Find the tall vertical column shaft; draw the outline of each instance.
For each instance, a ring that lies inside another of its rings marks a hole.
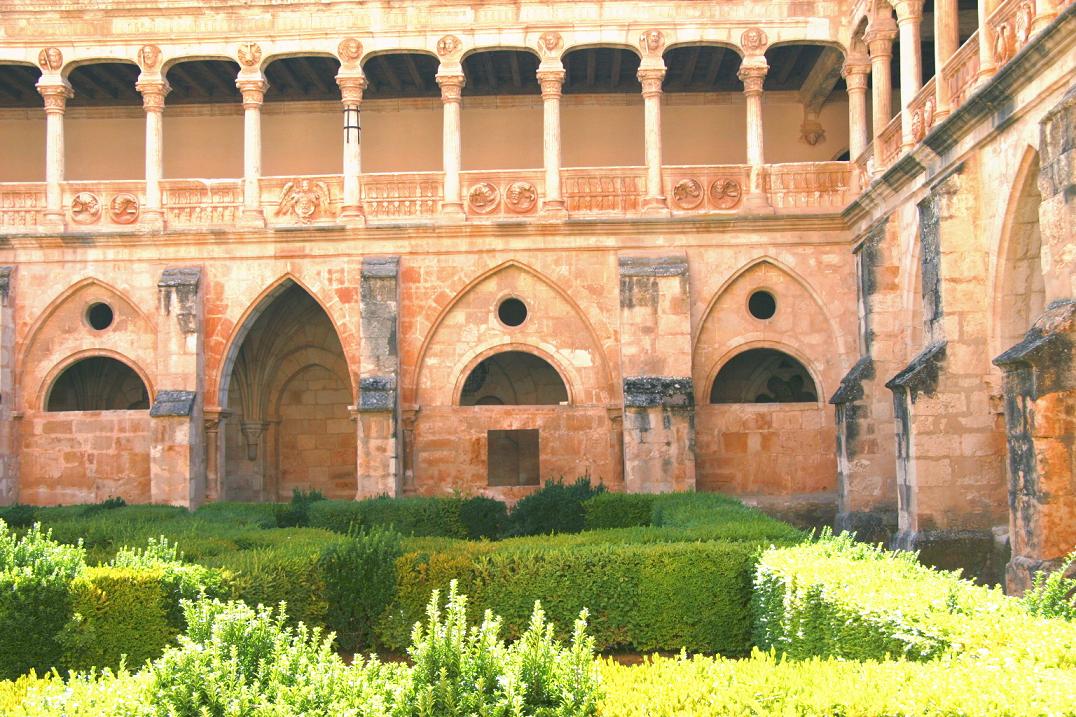
[[[437,73],[436,79],[441,88],[443,108],[443,162],[444,184],[442,206],[442,215],[448,219],[461,220],[465,216],[462,201],[460,174],[462,158],[461,125],[461,101],[462,89],[465,84],[465,76],[461,72],[446,72],[442,70]]]
[[[889,26],[869,29],[865,37],[869,50],[871,69],[873,134],[876,138],[880,135],[892,118],[892,80],[890,66],[892,55],[892,46],[897,31],[890,20]]]
[[[57,77],[53,83],[38,82],[37,90],[43,97],[46,116],[46,209],[44,215],[46,224],[62,227],[64,220],[62,189],[65,172],[64,117],[67,100],[74,95],[67,81]]]
[[[336,82],[340,88],[344,119],[343,158],[343,200],[340,216],[341,220],[351,223],[361,223],[364,219],[361,195],[361,135],[360,108],[367,81],[363,75],[339,75]]]
[[[763,84],[769,68],[763,55],[744,61],[737,76],[743,81],[746,104],[746,151],[750,174],[749,188],[744,203],[744,209],[751,212],[764,211],[773,211],[766,199],[762,182],[764,158],[762,104]]]
[[[663,65],[659,67],[655,66],[641,67],[638,71],[637,76],[642,86],[642,93],[644,104],[644,134],[646,173],[646,194],[643,201],[643,211],[662,212],[668,210],[667,202],[663,192],[662,169],[662,141],[661,108],[662,85],[666,72]]]
[[[849,106],[849,150],[850,160],[855,161],[866,149],[869,141],[868,134],[866,94],[870,69],[869,64],[847,62],[842,70],[842,75],[846,82]]]
[[[561,61],[544,60],[539,68],[537,76],[541,89],[543,104],[543,158],[545,178],[545,190],[541,211],[543,215],[553,216],[567,214],[561,188],[561,123],[560,102],[565,74]]]
[[[922,79],[920,29],[922,14],[922,0],[899,0],[896,4],[897,20],[899,36],[902,146],[909,149],[915,142],[912,127],[910,104],[922,88]]]
[[[244,162],[242,223],[246,225],[264,225],[264,214],[261,207],[260,186],[262,152],[261,145],[261,116],[260,111],[268,84],[261,76],[245,78],[241,75],[236,84],[242,94],[244,114]]]
[[[163,174],[163,112],[165,99],[171,88],[164,79],[140,79],[135,88],[142,94],[144,110],[146,117],[145,152],[145,202],[142,214],[143,221],[158,224],[163,222],[162,194],[160,185]]]

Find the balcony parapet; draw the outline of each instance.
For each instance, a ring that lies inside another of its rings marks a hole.
[[[761,182],[768,203],[779,215],[838,214],[853,197],[858,169],[848,161],[764,165]],[[65,232],[74,233],[159,232],[160,227],[144,216],[145,183],[141,181],[63,182]],[[544,197],[544,171],[539,169],[461,172],[464,207],[467,223],[547,221],[540,211]],[[265,176],[259,180],[260,204],[270,228],[296,228],[339,225],[343,188],[343,175]],[[568,218],[629,219],[642,216],[646,185],[646,167],[564,168],[562,178]],[[664,187],[674,217],[732,215],[743,212],[750,166],[739,165],[669,166],[663,168]],[[441,211],[444,178],[440,172],[366,174],[362,176],[362,208],[369,226],[438,221]],[[171,179],[161,181],[165,228],[169,230],[239,229],[243,192],[240,179]],[[35,183],[0,183],[0,234],[51,234],[57,229],[44,227],[45,182]]]

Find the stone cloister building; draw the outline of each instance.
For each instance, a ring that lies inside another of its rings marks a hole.
[[[518,499],[546,478],[588,476],[618,491],[725,491],[780,513],[830,522],[913,549],[939,564],[984,568],[1005,530],[1012,548],[1006,576],[1013,590],[1076,545],[1074,338],[1076,331],[1076,12],[1066,0],[819,0],[770,2],[675,0],[460,1],[0,0],[0,503],[58,504],[106,499],[194,505],[213,500],[285,500],[297,488],[336,497],[464,493]]]

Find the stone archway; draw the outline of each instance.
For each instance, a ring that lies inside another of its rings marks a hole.
[[[224,456],[218,499],[227,500],[288,500],[293,490],[316,490],[330,498],[353,498],[356,492],[356,431],[348,409],[354,403],[347,362],[337,331],[325,310],[304,288],[291,281],[265,298],[266,305],[251,313],[251,324],[237,349],[229,375],[224,376],[227,387],[226,421],[222,433]]]

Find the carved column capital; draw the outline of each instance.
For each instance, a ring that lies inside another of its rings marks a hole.
[[[69,84],[62,80],[54,84],[37,84],[37,90],[44,100],[44,106],[46,114],[55,114],[64,115],[67,100],[73,97],[74,93]]]
[[[841,72],[842,77],[845,79],[848,91],[866,91],[871,70],[869,63],[860,63],[846,62],[843,66]]]
[[[897,17],[897,23],[902,24],[906,22],[917,22],[922,20],[924,0],[894,0],[893,4]]]
[[[435,78],[441,89],[442,101],[446,103],[453,102],[458,102],[461,100],[462,90],[465,85],[466,79],[464,74],[460,73],[444,73],[438,72]]]
[[[236,85],[242,95],[242,105],[244,109],[257,109],[264,103],[264,95],[268,88],[268,83],[265,79],[260,77],[248,78],[240,78],[236,80]]]
[[[660,96],[662,93],[662,84],[666,74],[666,69],[663,67],[659,68],[655,67],[650,67],[646,68],[640,68],[637,73],[637,77],[642,86],[642,93],[643,97],[654,96]]]
[[[171,89],[170,85],[163,79],[141,79],[136,82],[136,90],[143,96],[143,107],[146,112],[159,112],[163,111],[166,96],[170,93]]]
[[[748,96],[761,95],[765,78],[768,73],[768,65],[764,64],[743,64],[737,75],[744,85],[744,94]]]
[[[540,85],[543,99],[556,99],[561,97],[563,84],[566,74],[565,69],[540,69],[536,73],[537,79]]]
[[[893,45],[898,33],[895,23],[890,18],[887,22],[880,22],[870,27],[864,35],[864,40],[868,47],[870,59],[891,58],[893,53]]]
[[[360,104],[363,99],[363,94],[365,89],[368,85],[368,81],[364,76],[354,75],[337,75],[336,81],[340,89],[342,103],[347,106],[352,106]]]

